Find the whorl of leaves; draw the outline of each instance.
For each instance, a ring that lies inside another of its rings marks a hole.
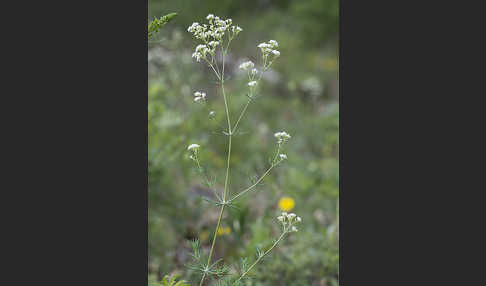
[[[170,21],[173,18],[178,14],[176,13],[171,13],[169,14],[164,16],[159,19],[157,19],[157,18],[150,22],[148,26],[148,39],[151,39],[154,35],[156,33],[160,30],[160,28]]]

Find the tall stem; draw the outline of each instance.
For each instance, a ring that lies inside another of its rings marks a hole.
[[[226,96],[224,88],[224,80],[221,76],[221,84],[222,92],[224,100],[227,118],[229,135],[228,146],[227,164],[225,182],[223,194],[223,203],[221,206],[220,212],[218,218],[217,225],[214,234],[211,247],[206,266],[206,270],[208,269],[211,262],[212,257],[217,236],[218,229],[219,229],[224,211],[227,193],[228,185],[229,174],[231,154],[232,136],[232,132],[230,120],[229,113]],[[199,285],[202,286],[206,276],[206,272],[204,272]],[[224,61],[224,54],[223,56],[223,63]],[[224,70],[223,73],[224,75]]]

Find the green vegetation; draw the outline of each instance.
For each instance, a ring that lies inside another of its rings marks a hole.
[[[250,185],[265,172],[274,142],[273,132],[284,130],[292,135],[292,141],[286,147],[287,161],[273,171],[251,195],[243,197],[225,211],[214,252],[214,261],[221,258],[230,265],[239,263],[238,257],[248,257],[248,265],[253,263],[256,249],[268,249],[279,234],[275,219],[281,212],[280,207],[291,207],[303,220],[296,235],[289,236],[248,273],[252,279],[246,280],[244,285],[338,285],[338,171],[338,70],[337,49],[338,5],[336,0],[328,1],[161,1],[149,0],[149,14],[151,18],[175,11],[179,16],[153,36],[149,46],[149,111],[149,281],[162,281],[164,274],[179,274],[192,285],[198,285],[200,276],[187,266],[191,260],[191,241],[199,238],[203,253],[208,253],[220,209],[203,199],[214,199],[210,189],[201,184],[198,170],[188,156],[187,145],[196,142],[206,149],[199,154],[219,193],[224,189],[227,146],[225,108],[217,81],[203,64],[197,64],[191,56],[196,43],[186,29],[194,22],[204,22],[206,15],[212,13],[229,18],[243,29],[228,55],[225,74],[230,78],[225,84],[230,114],[236,116],[247,101],[247,77],[238,70],[238,65],[249,59],[258,64],[260,55],[256,44],[272,39],[277,40],[282,55],[263,78],[254,104],[249,105],[246,117],[241,122],[232,144],[230,196]],[[195,104],[193,93],[197,90],[205,90],[212,106]],[[278,205],[282,197],[292,198],[294,205],[288,202]]]
[[[151,21],[148,26],[148,39],[151,39],[154,35],[155,33],[159,32],[160,28],[170,21],[173,18],[178,14],[176,13],[171,13],[158,19],[157,18]]]

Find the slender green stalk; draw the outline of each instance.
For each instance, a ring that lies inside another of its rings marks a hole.
[[[260,183],[271,170],[281,162],[279,161],[275,163],[275,162],[280,150],[280,143],[279,145],[276,154],[272,162],[272,164],[262,176],[252,185],[239,193],[229,200],[230,202],[237,199],[239,197],[243,195],[251,190]]]
[[[247,102],[242,111],[233,129],[233,132],[235,132],[239,123],[241,119],[244,115],[248,106],[251,102],[252,100],[251,98],[252,94],[249,94],[250,98]],[[272,63],[271,61],[267,67],[266,64],[266,58],[264,55],[262,58],[263,65],[263,69],[259,76],[257,80],[257,85],[259,83],[265,71],[269,68]]]
[[[223,69],[222,75],[220,79],[221,83],[222,92],[224,100],[228,126],[229,135],[228,146],[227,164],[225,182],[223,194],[223,203],[221,206],[216,228],[214,233],[211,247],[206,267],[206,271],[208,269],[211,262],[212,257],[217,236],[217,233],[220,226],[223,214],[225,207],[226,198],[227,194],[230,164],[231,155],[232,135],[232,131],[230,119],[228,106],[225,92],[224,87],[224,54],[223,57]],[[202,286],[206,276],[206,272],[204,272],[199,285]]]
[[[233,128],[234,133],[237,129],[238,125],[246,110],[251,101],[251,100],[250,98],[244,107],[236,123],[235,124],[235,125]]]
[[[233,201],[237,199],[239,197],[243,195],[254,188],[256,186],[260,183],[271,170],[271,169],[277,165],[279,164],[277,162],[277,164],[270,166],[270,167],[254,184],[242,191],[229,200],[229,201]]]
[[[216,239],[218,230],[220,226],[221,221],[225,206],[224,204],[223,204],[220,211],[216,228],[213,238],[213,239],[209,255],[208,260],[206,267],[208,270],[210,263],[213,252]],[[199,285],[202,286],[206,275],[206,272],[204,272]]]
[[[234,285],[244,277],[257,263],[273,249],[283,238],[287,231],[284,230],[284,231],[278,239],[263,255],[259,256],[255,262],[236,280],[233,285]]]

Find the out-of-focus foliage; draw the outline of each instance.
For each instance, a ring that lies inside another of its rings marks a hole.
[[[170,277],[167,275],[165,275],[163,279],[162,279],[160,283],[155,281],[149,281],[149,286],[191,286],[186,281],[182,280],[179,281],[177,280],[180,275],[174,275],[171,277]]]
[[[169,14],[164,16],[159,19],[156,18],[149,23],[148,28],[148,39],[151,39],[154,35],[156,33],[160,30],[160,28],[170,21],[173,18],[178,14],[176,13],[171,13]]]
[[[238,202],[237,209],[231,208],[225,214],[222,225],[223,229],[216,245],[214,259],[223,258],[227,265],[238,264],[238,257],[248,257],[249,264],[254,261],[256,247],[266,248],[279,233],[275,217],[279,214],[279,199],[290,196],[296,204],[292,210],[303,218],[299,231],[287,239],[260,264],[253,269],[247,285],[338,285],[338,222],[337,210],[339,190],[338,139],[338,0],[279,1],[261,0],[238,1],[220,0],[193,1],[185,0],[171,1],[149,0],[149,17],[164,15],[171,11],[177,12],[177,18],[154,35],[149,45],[148,59],[149,63],[148,109],[149,117],[149,275],[153,281],[161,281],[164,275],[177,273],[194,285],[198,276],[185,266],[190,260],[190,240],[199,238],[204,251],[208,251],[218,215],[218,208],[201,199],[205,196],[211,198],[211,191],[204,187],[187,153],[187,146],[192,143],[201,144],[200,159],[207,171],[216,178],[216,185],[221,191],[224,184],[227,137],[220,132],[226,128],[224,104],[214,77],[203,64],[197,62],[190,57],[196,44],[186,30],[194,22],[202,22],[208,13],[230,18],[243,29],[232,44],[226,67],[229,78],[225,85],[232,123],[245,102],[246,77],[236,69],[247,58],[260,65],[256,44],[273,39],[278,41],[281,55],[264,77],[258,99],[248,107],[244,120],[240,124],[242,133],[233,138],[231,162],[230,193],[234,194],[251,184],[252,177],[261,175],[266,168],[275,146],[274,132],[285,130],[293,136],[284,149],[289,159],[270,174],[256,192]],[[192,92],[202,90],[207,93],[208,105],[194,104]],[[215,111],[215,117],[208,117],[209,111]]]

